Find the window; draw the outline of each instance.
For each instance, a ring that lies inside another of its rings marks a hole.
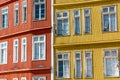
[[[90,13],[90,9],[84,9],[84,26],[85,32],[84,33],[86,34],[91,33],[91,22]]]
[[[21,49],[22,54],[21,57],[21,61],[24,62],[26,61],[26,57],[27,53],[26,55],[27,49],[26,51],[27,45],[26,47],[27,43],[27,39],[26,38],[22,38],[22,42]]]
[[[27,80],[27,78],[25,77],[21,77],[21,80]]]
[[[75,35],[80,34],[80,10],[74,10],[73,15],[74,13],[73,17],[74,15],[74,33]]]
[[[68,12],[60,12],[58,13],[57,14],[57,35],[60,36],[65,35],[69,35],[69,18],[68,20],[69,16]]]
[[[113,49],[109,50],[105,50],[104,53],[104,67],[105,73],[105,77],[118,77],[119,75],[119,71],[118,64],[119,66],[118,55],[118,50],[116,49]]]
[[[44,20],[45,19],[46,11],[46,7],[45,9],[46,4],[44,3],[47,1],[43,0],[34,0],[34,19],[37,20]]]
[[[8,7],[4,8],[2,10],[2,29],[9,27],[8,26]]]
[[[45,46],[46,41],[45,43],[46,39],[45,41],[45,35],[40,35],[42,36],[34,36],[33,39],[33,60],[45,60],[46,58],[46,52],[45,49],[46,51]]]
[[[22,22],[25,23],[26,23],[27,19],[27,1],[25,0],[23,0],[22,5]]]
[[[7,54],[8,56],[7,51],[7,42],[4,42],[0,43],[0,64],[7,64]]]
[[[14,25],[18,25],[19,21],[19,4],[17,2],[14,6],[14,16],[15,14],[14,19]]]
[[[82,63],[81,56],[81,52],[75,52],[75,77],[77,78],[81,78],[82,76]]]
[[[33,80],[46,80],[46,77],[33,77]]]
[[[70,66],[69,57],[69,53],[59,53],[57,56],[57,77],[60,78],[69,78],[70,76]]]
[[[85,51],[85,77],[88,78],[92,78],[93,77],[92,64],[92,52],[90,51]]]
[[[13,78],[13,80],[18,80],[18,78]]]
[[[116,14],[116,7],[114,6],[111,6],[107,7],[103,7],[102,10],[103,24],[103,30],[104,32],[111,31],[117,31],[117,27]]]
[[[16,63],[18,62],[18,39],[15,39],[14,41],[13,52],[14,50],[13,55],[14,53],[13,58],[13,62]]]

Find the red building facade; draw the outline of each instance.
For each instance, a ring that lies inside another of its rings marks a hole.
[[[0,80],[51,80],[51,0],[0,0]]]

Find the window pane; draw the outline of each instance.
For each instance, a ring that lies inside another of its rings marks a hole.
[[[110,56],[110,51],[105,51],[104,57],[105,56]]]
[[[110,7],[110,12],[115,12],[115,7],[113,6]]]
[[[58,77],[63,77],[63,61],[58,61]]]
[[[105,66],[106,72],[106,76],[112,76],[113,72],[112,74],[112,64],[111,59],[107,58],[109,59],[105,59]]]
[[[68,54],[64,54],[64,59],[68,59],[69,58]]]
[[[39,5],[35,5],[35,19],[39,19],[39,13],[40,15],[39,10]]]
[[[79,34],[80,32],[80,18],[78,17],[76,18],[75,19],[75,34]]]
[[[82,73],[81,74],[82,71],[81,60],[76,60],[76,61],[75,65],[76,63],[75,70],[76,74],[75,72],[75,77],[81,77]]]
[[[62,54],[58,54],[58,59],[62,59]]]
[[[90,16],[86,16],[85,19],[85,33],[90,33]]]
[[[103,8],[103,12],[108,12],[108,8]]]
[[[69,70],[69,61],[65,60],[67,61],[64,61],[64,72],[63,70],[64,74],[63,72],[65,78],[69,78],[69,73],[70,75]]]
[[[45,59],[45,55],[44,48],[44,43],[41,43],[40,46],[40,59]]]
[[[76,52],[75,54],[75,58],[81,58],[81,56],[79,52]]]
[[[86,62],[87,64],[87,70],[86,77],[92,77],[92,60],[90,59],[85,60],[88,62]]]
[[[116,56],[117,58],[118,55],[116,50],[112,50],[112,56]]]
[[[57,23],[58,28],[57,31],[58,29],[57,33],[58,35],[62,35],[62,20],[58,20]]]
[[[34,44],[35,48],[34,46],[34,59],[39,59],[39,44]]]
[[[103,19],[104,25],[103,30],[105,31],[109,31],[109,18],[108,14],[104,14],[106,15],[103,15]]]
[[[116,25],[115,14],[111,14],[110,16],[111,22],[110,20],[111,24],[111,31],[116,31]]]
[[[68,19],[64,19],[63,21],[64,25],[63,29],[65,29],[63,31],[64,35],[68,35],[69,33],[69,28],[68,23]]]

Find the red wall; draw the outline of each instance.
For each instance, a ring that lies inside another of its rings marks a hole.
[[[8,28],[0,30],[0,42],[4,42],[7,41],[8,43],[8,59],[7,64],[4,64],[0,65],[0,78],[8,78],[8,80],[13,80],[11,79],[17,76],[19,77],[24,76],[22,77],[26,76],[28,79],[26,80],[31,80],[31,77],[36,75],[41,76],[47,76],[47,80],[50,80],[51,58],[51,0],[45,0],[47,1],[46,4],[46,18],[45,20],[41,20],[35,21],[33,19],[33,9],[32,0],[27,0],[27,5],[28,3],[27,10],[27,23],[22,24],[22,1],[24,0],[0,0],[0,12],[1,10],[1,9],[8,6],[9,8],[8,18],[9,18]],[[32,61],[32,37],[35,35],[46,35],[46,60],[42,60]],[[28,38],[27,39],[27,61],[25,62],[21,62],[21,39],[24,37]],[[15,39],[19,39],[19,58],[18,63],[13,63],[13,40]],[[19,2],[19,24],[18,26],[14,26],[14,4],[16,3]],[[13,68],[16,67],[18,68],[18,71],[14,71]],[[43,65],[45,67],[41,68],[38,68],[39,65]],[[6,71],[8,72],[5,72]]]

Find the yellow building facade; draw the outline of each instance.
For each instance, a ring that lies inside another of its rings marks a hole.
[[[120,7],[120,1],[118,0],[55,0],[53,5],[54,7],[54,79],[57,80],[120,80],[119,62],[120,58]]]

